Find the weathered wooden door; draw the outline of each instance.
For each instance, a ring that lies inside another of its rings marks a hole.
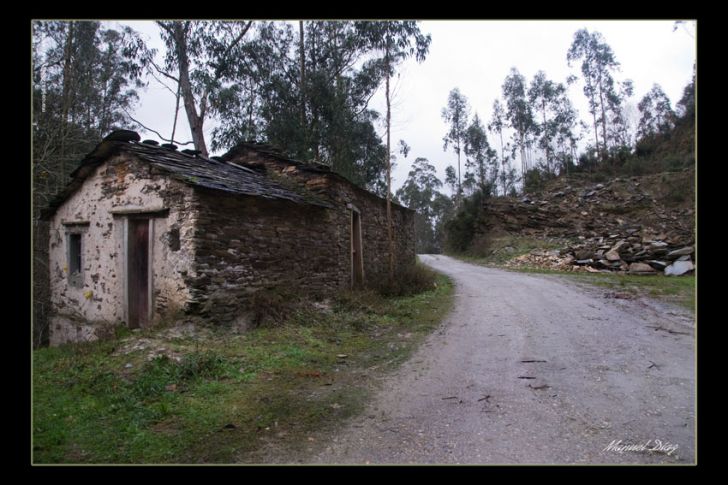
[[[128,324],[130,328],[138,328],[147,326],[149,316],[149,219],[129,219],[128,236],[128,273],[127,277],[128,287]]]
[[[351,246],[352,284],[353,287],[357,287],[363,285],[363,261],[362,248],[361,225],[360,214],[356,211],[352,210],[352,217],[351,240]]]

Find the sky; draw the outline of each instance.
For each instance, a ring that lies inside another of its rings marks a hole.
[[[696,55],[696,25],[691,22],[673,31],[674,21],[577,21],[421,21],[421,32],[431,34],[432,40],[427,58],[421,64],[412,59],[400,65],[395,86],[392,117],[392,142],[394,147],[401,138],[412,148],[407,158],[398,157],[393,173],[393,191],[404,183],[411,164],[417,156],[426,158],[435,166],[441,181],[448,165],[457,165],[457,156],[452,149],[443,152],[443,138],[449,127],[440,115],[450,92],[456,86],[468,100],[472,114],[477,113],[485,125],[491,119],[493,100],[502,98],[502,83],[512,67],[516,67],[529,83],[538,70],[543,70],[549,79],[563,83],[570,74],[581,77],[578,66],[568,67],[566,54],[576,31],[582,28],[600,32],[613,51],[621,67],[614,77],[619,81],[630,79],[634,82],[634,94],[630,99],[631,110],[635,113],[637,103],[657,82],[675,106],[681,97],[683,88],[691,81]],[[173,94],[153,80],[141,94],[133,117],[169,138],[171,132],[175,101]],[[129,25],[142,34],[149,46],[163,51],[164,47],[153,21],[123,21],[123,25]],[[569,87],[569,96],[582,119],[588,121],[589,114],[581,80]],[[185,114],[181,108],[175,139],[191,140]],[[370,107],[384,114],[385,107],[383,88],[371,100]],[[205,128],[208,146],[214,124],[208,121]],[[490,144],[499,149],[499,140],[489,134]],[[158,139],[152,132],[145,132],[141,137]],[[384,137],[384,126],[377,126],[379,133]]]

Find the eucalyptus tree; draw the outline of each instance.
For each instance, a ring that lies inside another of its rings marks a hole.
[[[565,90],[557,96],[554,108],[554,117],[553,122],[555,129],[556,155],[556,159],[560,161],[562,169],[568,174],[569,167],[576,159],[576,152],[577,146],[580,136],[577,131],[579,124],[578,115],[569,98]]]
[[[506,78],[502,87],[504,98],[506,102],[506,119],[510,127],[515,130],[514,137],[514,142],[513,151],[517,150],[520,152],[521,164],[521,174],[524,175],[529,168],[526,156],[526,149],[529,141],[528,138],[534,130],[534,121],[532,108],[528,101],[526,93],[526,82],[524,77],[514,66]]]
[[[498,160],[495,152],[490,146],[488,142],[485,128],[476,112],[471,123],[466,130],[464,140],[464,152],[466,156],[466,171],[473,174],[475,185],[478,189],[484,192],[490,192],[498,175]]]
[[[528,93],[529,102],[535,111],[539,111],[540,121],[533,123],[539,136],[539,146],[545,153],[547,171],[552,174],[552,162],[554,158],[554,152],[553,143],[558,134],[559,129],[558,116],[562,98],[565,96],[566,90],[564,85],[548,79],[543,71],[539,71],[534,77],[531,83]]]
[[[432,252],[436,245],[435,236],[436,214],[434,205],[436,197],[439,193],[438,189],[442,188],[442,181],[437,177],[435,167],[425,158],[418,157],[414,161],[403,186],[396,193],[397,198],[410,208],[416,211],[415,228],[417,252]]]
[[[588,100],[589,111],[592,115],[596,150],[602,154],[602,159],[606,158],[608,146],[608,118],[607,113],[611,96],[612,104],[616,96],[614,80],[612,73],[618,69],[619,65],[610,46],[606,43],[602,35],[598,32],[590,33],[586,28],[575,32],[573,41],[567,53],[567,60],[570,67],[575,62],[581,61],[580,69],[584,80],[584,93]],[[599,124],[602,132],[601,152],[598,131]]]
[[[500,162],[501,166],[499,171],[502,185],[503,195],[506,195],[507,191],[506,184],[506,174],[509,170],[506,165],[510,165],[508,156],[507,158],[504,153],[505,147],[503,137],[503,130],[507,124],[506,115],[500,100],[496,99],[493,104],[493,113],[487,129],[493,133],[497,133],[500,140]]]
[[[682,97],[677,104],[677,115],[682,119],[690,118],[691,120],[695,115],[695,84],[696,80],[695,65],[693,67],[693,74],[691,82],[684,88]]]
[[[457,155],[458,162],[457,181],[458,186],[456,198],[459,198],[462,192],[461,175],[461,152],[464,148],[464,144],[467,128],[470,108],[466,97],[462,94],[456,86],[449,94],[446,108],[442,108],[442,117],[449,125],[449,130],[443,139],[444,143],[443,149],[445,152],[450,144]]]
[[[121,29],[109,28],[96,21],[34,21],[32,25],[33,97],[33,123],[32,138],[35,185],[34,195],[42,197],[43,201],[66,184],[68,175],[83,155],[92,149],[98,140],[114,128],[131,125],[129,111],[138,100],[137,90],[144,85],[141,78],[142,68],[138,55],[143,43],[136,32],[127,26]]]
[[[450,165],[446,167],[445,174],[445,184],[449,187],[452,194],[452,199],[457,199],[457,196],[459,184],[458,177],[454,167]]]
[[[671,106],[670,100],[661,88],[659,84],[654,84],[652,88],[641,100],[638,104],[638,109],[640,113],[640,119],[637,133],[640,138],[644,138],[654,134],[663,134],[672,129],[675,123],[676,116]]]
[[[386,145],[387,187],[386,191],[387,201],[387,222],[389,249],[389,277],[391,281],[394,277],[394,245],[391,210],[391,101],[390,80],[394,73],[397,65],[413,55],[418,62],[424,61],[429,51],[431,36],[422,34],[416,21],[362,21],[355,24],[362,38],[366,39],[368,45],[381,52],[384,70],[386,107]]]
[[[253,21],[188,21],[157,21],[161,37],[167,47],[166,51],[164,69],[154,66],[160,74],[176,82],[183,102],[195,148],[201,152],[204,157],[209,156],[204,133],[204,123],[215,110],[215,105],[210,102],[227,83],[234,82],[235,67],[243,57],[241,51],[244,39]]]

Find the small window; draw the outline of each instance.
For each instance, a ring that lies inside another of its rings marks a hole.
[[[72,285],[77,286],[82,286],[82,233],[72,233],[68,235],[69,249],[69,259],[68,263],[69,273],[69,280]]]

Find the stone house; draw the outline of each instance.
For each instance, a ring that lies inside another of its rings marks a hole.
[[[255,291],[284,287],[320,297],[342,289],[365,285],[386,274],[388,249],[385,200],[361,188],[323,166],[291,160],[264,144],[240,144],[221,157],[203,158],[199,153],[149,141],[140,142],[137,134],[128,131],[121,141],[110,135],[82,160],[66,189],[50,205],[44,214],[50,225],[49,249],[51,309],[49,320],[51,345],[99,338],[115,326],[146,327],[166,318],[200,318],[214,323],[246,325],[246,304]],[[396,263],[399,267],[415,264],[414,211],[392,203]]]

